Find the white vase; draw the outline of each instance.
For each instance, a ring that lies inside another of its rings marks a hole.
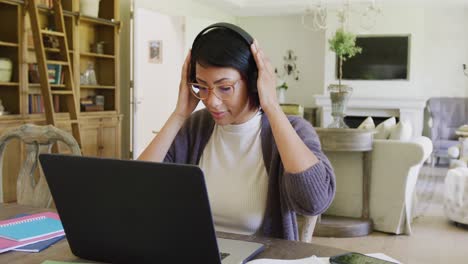
[[[346,115],[347,102],[353,90],[352,88],[346,85],[331,84],[328,88],[330,95],[332,110],[331,114],[333,117],[333,122],[327,128],[349,128],[344,121],[344,118]]]
[[[284,104],[286,100],[285,95],[286,89],[281,88],[279,89],[278,90],[278,101],[280,104]]]
[[[0,58],[0,82],[9,82],[11,81],[12,73],[12,62],[10,59],[6,58]]]
[[[98,17],[99,9],[99,4],[101,0],[80,0],[80,11],[82,15],[93,17]]]

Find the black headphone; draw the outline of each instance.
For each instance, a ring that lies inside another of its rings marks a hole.
[[[236,33],[243,38],[248,45],[250,50],[250,45],[252,44],[254,40],[252,36],[244,30],[241,28],[233,24],[222,22],[219,23],[216,23],[209,26],[203,29],[196,37],[193,42],[192,47],[192,51],[195,46],[195,44],[200,37],[205,33],[211,29],[218,28],[222,28],[230,30]],[[250,80],[250,84],[251,90],[257,93],[258,92],[257,87],[258,69],[256,65],[256,63],[253,71],[252,74],[252,80]]]

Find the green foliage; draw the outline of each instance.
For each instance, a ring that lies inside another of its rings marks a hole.
[[[330,50],[336,53],[339,58],[343,61],[354,56],[359,53],[361,53],[362,49],[356,46],[356,36],[350,32],[346,32],[341,28],[336,31],[334,36],[328,41],[330,46]]]
[[[336,32],[334,36],[328,40],[330,46],[330,50],[336,53],[339,58],[339,83],[340,87],[343,74],[342,67],[343,61],[354,56],[359,53],[361,53],[362,49],[356,46],[356,36],[349,32],[345,32],[343,28],[339,28]]]
[[[280,86],[276,87],[279,89],[283,89],[287,90],[288,88],[288,86],[286,82],[283,82]]]

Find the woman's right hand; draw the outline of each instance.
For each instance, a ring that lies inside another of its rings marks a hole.
[[[181,79],[179,87],[179,92],[177,104],[174,113],[179,116],[185,119],[188,118],[195,109],[199,102],[199,99],[192,95],[190,89],[191,89],[188,84],[189,72],[191,56],[191,51],[189,51],[183,65],[181,76]]]

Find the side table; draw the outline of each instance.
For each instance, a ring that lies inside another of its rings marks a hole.
[[[371,153],[373,145],[373,136],[376,130],[357,129],[321,128],[316,128],[322,146],[322,150],[326,152],[363,152],[363,182],[362,209],[361,218],[356,218],[337,216],[332,216],[322,215],[315,228],[314,236],[337,237],[348,237],[365,236],[372,232],[372,221],[369,217],[370,176],[371,166]]]

